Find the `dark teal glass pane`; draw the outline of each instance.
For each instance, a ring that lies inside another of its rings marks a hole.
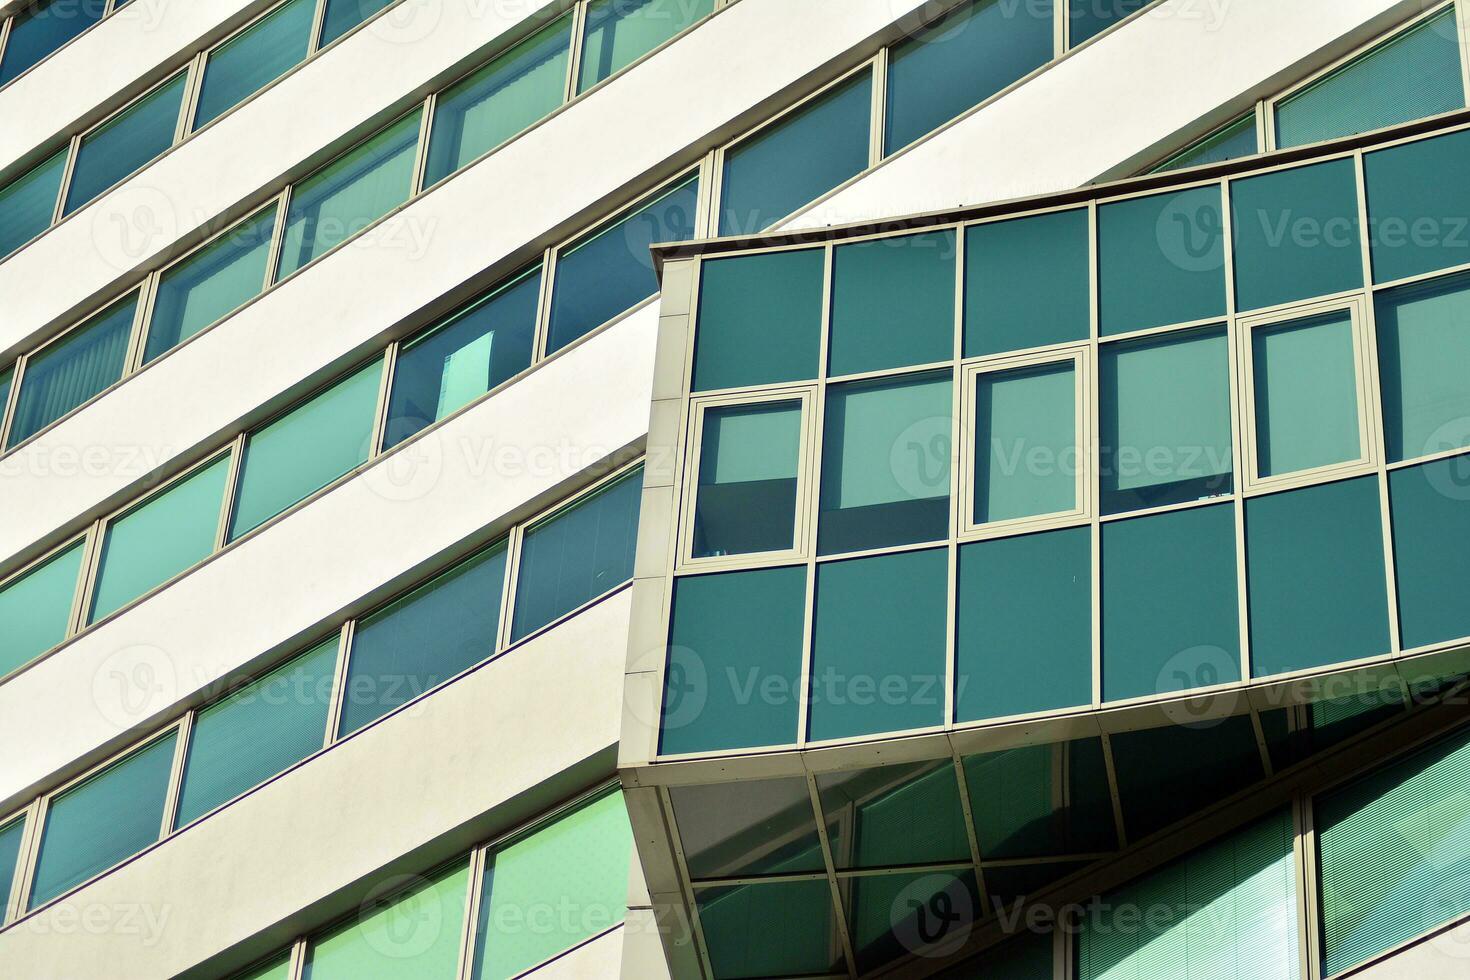
[[[1205,721],[1190,725],[1175,725],[1111,735],[1110,740],[1126,832],[1130,843],[1156,832],[1264,778],[1259,746],[1248,714],[1217,721]]]
[[[22,176],[0,189],[0,258],[4,257],[46,230],[51,224],[64,172],[69,149],[63,149]]]
[[[1359,424],[1358,383],[1355,356],[1354,324],[1347,310],[1255,328],[1252,334],[1253,392],[1255,401],[1257,473],[1264,477],[1356,460],[1363,454]]]
[[[1028,898],[1050,887],[1066,877],[1088,866],[1088,862],[1040,862],[997,866],[992,864],[983,870],[990,907],[1015,908],[1021,906]],[[988,974],[984,980],[991,980]]]
[[[1247,558],[1251,640],[1252,674],[1255,678],[1389,653],[1382,525],[1377,479],[1368,477],[1251,499],[1246,506]]]
[[[1223,216],[1220,188],[1210,186],[1105,204],[1098,209],[1099,232],[1100,328],[1103,336],[1225,315],[1226,298],[1224,267]]]
[[[18,668],[65,639],[80,572],[83,544],[79,541],[32,569],[0,586],[0,658],[0,676]]]
[[[7,448],[22,442],[101,392],[122,377],[138,296],[133,294],[68,333],[58,341],[28,358],[23,372]]]
[[[825,865],[806,779],[782,778],[672,787],[668,788],[690,877],[695,880],[763,874],[823,872]],[[730,821],[731,814],[741,814],[740,820]]]
[[[1042,933],[1025,936],[1009,941],[997,950],[988,951],[980,956],[933,974],[931,980],[1030,980],[1055,980],[1054,943],[1050,934]],[[989,888],[989,871],[985,876]]]
[[[1102,532],[1102,641],[1103,699],[1113,701],[1240,681],[1239,619],[1234,506],[1224,505],[1188,509],[1104,524]]]
[[[176,737],[172,731],[52,800],[48,807],[28,903],[33,909],[135,854],[159,839]]]
[[[840,870],[969,861],[971,856],[954,765],[948,758],[935,763],[900,764],[818,775],[817,784],[835,868]]]
[[[1255,113],[1249,113],[1195,143],[1155,168],[1154,172],[1162,172],[1200,166],[1253,155],[1259,152]]]
[[[960,11],[890,49],[887,88],[885,155],[895,152],[1005,88],[1054,58],[1054,22],[1052,0],[1014,4],[1001,0],[977,0]]]
[[[530,366],[541,283],[540,265],[509,282],[497,285],[415,339],[405,342],[395,363],[384,440],[385,451],[513,377]]]
[[[188,75],[181,73],[84,137],[79,146],[68,187],[63,215],[72,213],[112,188],[161,154],[173,144]]]
[[[872,75],[865,71],[725,152],[719,228],[720,235],[752,234],[766,229],[868,167],[869,159]]]
[[[631,579],[641,501],[642,471],[641,467],[526,531],[521,547],[511,637],[512,643]]]
[[[884,238],[835,248],[832,322],[829,346],[829,375],[843,375],[950,360],[954,358],[955,302],[955,236],[952,230],[919,235]]]
[[[669,754],[791,744],[796,741],[800,675],[806,599],[806,567],[787,567],[678,578],[675,586],[661,725],[660,753]]]
[[[693,557],[705,557],[787,550],[793,548],[803,415],[800,401],[709,408],[704,415],[695,513]]]
[[[579,94],[625,67],[670,39],[713,10],[715,0],[593,0],[588,6],[584,28],[578,90]]]
[[[1087,210],[1079,209],[971,226],[966,232],[966,267],[964,353],[969,357],[1087,339],[1091,328],[1089,220]]]
[[[57,50],[104,17],[107,0],[32,0],[16,12],[0,63],[0,85],[6,84]]]
[[[809,738],[814,741],[937,726],[944,722],[946,670],[947,592],[948,553],[943,548],[821,564],[818,570],[813,644]]]
[[[700,924],[715,980],[820,975],[845,971],[841,942],[835,931],[831,889],[825,879],[784,882],[702,889],[694,893]]]
[[[701,391],[816,378],[818,371],[824,283],[824,251],[812,249],[760,254],[704,261],[701,266],[697,332],[694,359],[692,390]]]
[[[979,849],[986,860],[1003,860],[1109,851],[1117,847],[1111,792],[1100,738],[1088,738],[1067,742],[1028,746],[966,757],[963,761]]]
[[[841,882],[858,969],[864,974],[904,957],[944,954],[969,935],[975,921],[983,916],[974,871],[920,871],[848,879]]]
[[[1377,294],[1375,304],[1385,441],[1389,462],[1445,452],[1470,443],[1470,374],[1463,369],[1470,360],[1470,278],[1457,276]]]
[[[1365,155],[1365,182],[1374,282],[1388,282],[1470,262],[1470,185],[1457,178],[1470,152],[1470,131],[1458,131]]]
[[[973,721],[1088,704],[1092,699],[1091,586],[1090,531],[1084,527],[975,543],[960,547],[958,561],[955,711],[958,721]]]
[[[351,644],[338,736],[344,736],[488,658],[495,652],[506,560],[505,544],[495,545],[365,619],[358,625]]]
[[[316,5],[314,0],[289,0],[241,34],[211,52],[205,65],[193,127],[202,127],[278,78],[306,58]]]
[[[1464,583],[1470,580],[1470,457],[1459,456],[1389,473],[1389,480],[1400,627],[1403,647],[1408,649],[1470,635],[1470,604],[1463,600]]]
[[[327,0],[319,46],[324,47],[339,38],[374,14],[397,1],[395,0]]]
[[[1078,463],[1077,378],[1072,360],[1060,363],[1011,371],[981,373],[975,380],[975,464],[973,521],[978,524],[1072,511],[1078,507]]]
[[[21,817],[0,828],[0,893],[8,898],[19,862],[19,852],[25,827],[25,819]]]
[[[557,256],[546,351],[550,355],[659,291],[649,246],[661,242],[687,240],[694,236],[698,189],[698,178],[692,178],[633,213],[601,229]]]
[[[1146,5],[1152,0],[1068,0],[1070,17],[1069,36],[1070,46],[1076,47]]]

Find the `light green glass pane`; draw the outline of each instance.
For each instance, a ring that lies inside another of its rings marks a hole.
[[[817,784],[834,864],[839,870],[968,861],[970,852],[954,766],[947,760],[937,763],[918,763],[876,767],[817,776]]]
[[[1077,505],[1078,462],[1075,369],[1069,363],[978,375],[976,381],[975,459],[976,463],[973,519],[978,524],[1074,510]]]
[[[841,940],[836,933],[830,887],[824,879],[703,889],[695,892],[700,924],[715,980],[731,980],[837,973],[844,972]]]
[[[230,461],[227,455],[183,479],[112,522],[106,528],[88,620],[96,622],[213,553]]]
[[[206,62],[193,127],[202,127],[280,77],[306,57],[316,8],[315,0],[289,0],[245,31],[210,53]]]
[[[69,149],[63,149],[28,172],[0,189],[0,257],[4,257],[44,231],[50,226],[61,184]]]
[[[829,346],[829,375],[853,374],[953,359],[955,307],[955,235],[951,230],[920,235],[888,238],[842,246],[835,249],[832,322]]]
[[[1191,725],[1186,711],[1178,724],[1111,735],[1110,739],[1124,824],[1129,840],[1139,840],[1233,794],[1264,777],[1260,750],[1250,716],[1241,714],[1224,720],[1210,719]],[[1202,778],[1202,760],[1207,760],[1208,778]]]
[[[1090,222],[1085,208],[971,226],[966,232],[964,354],[969,357],[1082,340],[1089,336],[1091,319]]]
[[[1210,186],[1105,204],[1098,209],[1099,234],[1100,328],[1103,336],[1224,315],[1226,308],[1222,203],[1219,187]]]
[[[958,941],[969,936],[974,923],[984,913],[973,871],[946,870],[891,874],[850,879],[846,882],[848,918],[858,969],[863,975],[902,958],[924,955],[925,951],[946,952]]]
[[[786,550],[793,547],[802,417],[800,402],[778,402],[764,405],[711,408],[704,414],[693,542],[694,558]]]
[[[68,186],[63,216],[74,212],[118,184],[161,154],[173,144],[186,85],[187,72],[176,76],[83,138],[77,152]]]
[[[816,378],[818,371],[824,283],[824,252],[818,249],[769,253],[706,261],[701,265],[699,306],[692,389],[701,391]]]
[[[326,5],[319,48],[330,44],[367,19],[397,0],[326,0]]]
[[[1253,379],[1255,405],[1257,470],[1264,477],[1354,460],[1362,455],[1352,317],[1344,311],[1257,328],[1252,333]]]
[[[0,828],[0,895],[9,896],[16,870],[19,865],[19,853],[25,826],[25,818],[21,817]]]
[[[1470,154],[1470,131],[1458,131],[1364,155],[1365,181],[1374,282],[1383,283],[1470,263],[1470,184],[1458,178],[1465,160]]]
[[[310,943],[302,980],[455,980],[463,934],[469,877],[467,862],[428,880],[420,880],[410,890],[364,904],[354,921]]]
[[[575,811],[496,853],[488,861],[480,907],[478,935],[473,974],[474,980],[510,980],[551,957],[625,920],[629,871],[633,847],[632,833],[621,792],[615,792]]]
[[[578,94],[625,67],[670,39],[713,10],[715,0],[594,0],[588,6],[585,21]]]
[[[1200,166],[1253,155],[1259,151],[1255,113],[1249,113],[1195,143],[1155,168],[1153,172],[1162,172]]]
[[[71,608],[77,587],[83,549],[80,540],[40,565],[0,587],[0,649],[0,676],[9,673],[62,641],[67,635]]]
[[[369,458],[382,364],[376,361],[249,436],[243,454],[229,537],[235,539],[345,474]]]
[[[1470,603],[1464,602],[1464,583],[1470,580],[1470,457],[1459,456],[1389,473],[1389,481],[1400,628],[1403,648],[1409,649],[1470,635]]]
[[[1117,847],[1111,792],[1100,739],[1094,738],[1029,746],[965,757],[966,782],[980,851],[989,860],[1058,856],[1108,851]]]
[[[823,872],[825,864],[806,780],[802,778],[780,778],[669,787],[669,794],[689,875],[693,880],[786,872]]]
[[[1375,300],[1385,441],[1389,462],[1439,453],[1470,445],[1470,376],[1463,366],[1470,363],[1470,278],[1455,277],[1380,293]]]
[[[290,953],[276,956],[272,961],[247,971],[232,978],[232,980],[291,980],[292,975]]]
[[[97,395],[122,377],[139,294],[134,293],[66,334],[60,339],[27,359],[21,381],[7,446],[15,446]]]

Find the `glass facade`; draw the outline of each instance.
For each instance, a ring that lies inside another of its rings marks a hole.
[[[20,383],[6,445],[12,447],[29,438],[103,391],[122,377],[137,304],[137,295],[132,295],[91,318],[27,359]]]
[[[116,185],[161,154],[173,144],[187,83],[187,74],[180,73],[83,138],[77,152],[68,186],[63,215],[76,211]]]
[[[204,68],[192,126],[196,128],[204,126],[274,81],[305,58],[308,52],[317,0],[288,0],[247,29],[210,53]]]

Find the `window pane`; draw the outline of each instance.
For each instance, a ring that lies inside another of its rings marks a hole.
[[[101,19],[105,13],[106,0],[32,0],[14,19],[5,45],[3,59],[0,63],[0,85],[4,85],[47,57]]]
[[[179,481],[122,516],[110,522],[105,533],[88,621],[95,622],[207,557],[214,549],[230,460],[227,454]]]
[[[1234,682],[1240,680],[1239,623],[1234,506],[1200,507],[1102,525],[1102,659],[1104,700],[1112,701]]]
[[[1464,107],[1464,97],[1453,8],[1396,37],[1279,104],[1276,110],[1276,139],[1280,148],[1302,145],[1371,130]]]
[[[507,551],[502,541],[362,621],[354,634],[346,677],[339,737],[346,735],[491,656],[495,652]]]
[[[689,873],[694,880],[771,873],[824,871],[825,865],[807,784],[805,778],[778,778],[670,787],[669,792]]]
[[[1070,45],[1076,47],[1146,5],[1151,0],[1069,0],[1071,21],[1069,31]]]
[[[233,979],[235,980],[292,980],[292,974],[290,953],[278,955],[271,961]]]
[[[1386,448],[1391,462],[1447,451],[1470,444],[1470,427],[1463,423],[1470,414],[1470,377],[1462,368],[1470,359],[1470,278],[1455,277],[1381,293],[1375,300]]]
[[[201,127],[235,106],[279,77],[306,57],[313,22],[315,6],[314,0],[290,0],[244,32],[210,53],[205,66],[194,124],[195,128]]]
[[[945,538],[949,528],[950,461],[953,423],[952,382],[947,372],[894,380],[833,385],[828,389],[822,459],[818,549],[823,555]]]
[[[190,734],[175,827],[181,827],[253,787],[278,774],[323,746],[339,639],[334,638],[242,688],[197,714]]]
[[[698,189],[698,178],[692,178],[641,209],[596,232],[557,256],[546,353],[553,353],[640,302],[658,293],[659,286],[648,246],[660,242],[686,240],[694,237]]]
[[[277,277],[278,281],[363,229],[410,196],[421,109],[414,111],[312,176],[300,182],[292,189]]]
[[[695,894],[700,924],[716,980],[739,980],[783,976],[822,975],[844,972],[841,939],[836,935],[830,887],[825,880],[768,883],[696,890]]]
[[[231,540],[248,532],[356,467],[368,458],[383,364],[375,362],[250,435],[244,448],[229,534]]]
[[[95,396],[122,377],[137,301],[136,292],[84,323],[27,360],[22,376],[12,427],[6,445],[15,446]]]
[[[1368,477],[1251,499],[1246,508],[1248,585],[1253,676],[1260,677],[1329,664],[1342,663],[1389,652],[1382,528],[1377,478]]]
[[[112,188],[161,154],[173,144],[188,74],[181,73],[82,139],[68,188],[64,214],[72,213]]]
[[[1265,777],[1260,750],[1249,715],[1239,715],[1219,721],[1193,725],[1186,723],[1110,735],[1123,819],[1128,838],[1135,841],[1179,821]],[[1208,761],[1208,778],[1201,778],[1203,759]]]
[[[433,117],[424,185],[428,187],[498,146],[550,113],[563,102],[570,45],[571,17],[564,17],[440,94]]]
[[[530,366],[542,272],[539,266],[506,284],[499,284],[417,338],[404,343],[394,367],[384,443],[385,451],[484,394]]]
[[[815,741],[934,726],[944,723],[947,611],[947,552],[943,548],[822,564],[818,569],[813,643],[809,737]]]
[[[352,922],[311,942],[303,973],[304,980],[455,980],[461,947],[469,878],[468,863],[462,863],[452,869],[417,883],[409,890],[364,905]]]
[[[719,227],[721,235],[750,234],[766,229],[868,167],[869,158],[872,72],[863,72],[729,150],[725,154]]]
[[[326,0],[326,7],[319,46],[324,47],[336,40],[377,12],[397,1],[395,0]]]
[[[1099,234],[1100,328],[1103,336],[1224,315],[1226,306],[1221,192],[1218,187],[1210,186],[1106,204],[1098,209]]]
[[[586,14],[578,91],[582,92],[632,63],[712,11],[715,0],[592,0]]]
[[[1259,152],[1255,113],[1249,113],[1193,144],[1154,169],[1154,173],[1189,168],[1253,155]]]
[[[694,558],[786,550],[793,548],[802,421],[801,402],[790,401],[764,405],[709,408],[704,415],[694,529]]]
[[[63,149],[28,172],[0,189],[0,257],[4,257],[50,227],[70,149]]]
[[[4,895],[8,899],[19,862],[19,851],[25,827],[25,819],[21,817],[0,828],[0,895]]]
[[[988,950],[982,955],[949,967],[931,975],[934,980],[973,980],[978,976],[991,980],[1055,980],[1054,945],[1051,936],[1043,933],[1022,937],[1006,943],[995,950]],[[988,889],[991,871],[986,871]]]
[[[955,306],[955,236],[953,230],[927,234],[879,239],[835,248],[832,320],[829,345],[829,374],[838,376],[954,359]]]
[[[1463,600],[1463,584],[1470,580],[1470,463],[1470,457],[1462,456],[1390,472],[1389,479],[1398,603],[1402,645],[1408,649],[1470,635],[1470,604]]]
[[[967,229],[964,354],[968,357],[1083,340],[1090,336],[1091,306],[1089,219],[1085,208],[972,226]]]
[[[277,209],[273,206],[236,227],[208,246],[164,273],[160,280],[148,330],[144,362],[149,362],[233,311],[263,291]]]
[[[974,921],[982,911],[974,871],[922,871],[851,878],[842,884],[851,894],[845,899],[857,967],[864,975],[894,961],[931,947],[920,944],[927,940],[942,949],[957,936],[967,936]],[[935,911],[944,908],[946,913],[936,918]]]
[[[1470,132],[1458,131],[1364,155],[1365,181],[1374,282],[1392,281],[1470,262],[1470,186],[1455,177],[1470,151]]]
[[[1224,329],[1211,329],[1105,346],[1100,353],[1101,394],[1100,449],[1102,504],[1104,514],[1202,499],[1231,493],[1233,468],[1230,405],[1230,373],[1228,343]]]
[[[1354,460],[1362,455],[1352,317],[1344,311],[1256,328],[1252,335],[1253,377],[1256,423],[1257,472],[1264,477]]]
[[[84,543],[78,541],[42,564],[0,587],[0,675],[4,675],[28,662],[65,639],[73,601],[77,587]]]
[[[1075,368],[1071,362],[983,374],[976,377],[974,522],[978,524],[1068,511],[1076,509],[1078,464]]]
[[[48,807],[28,907],[38,906],[144,849],[159,838],[176,736],[172,731],[52,800]]]
[[[940,762],[891,765],[817,776],[817,786],[836,869],[868,868],[966,861],[971,857],[954,765],[947,759]]]
[[[966,757],[963,762],[979,848],[987,860],[1002,860],[1108,851],[1117,847],[1111,792],[1101,742],[1097,737],[1067,742],[1027,746]]]
[[[692,389],[701,391],[816,378],[818,372],[824,284],[824,251],[817,249],[768,253],[705,261],[701,264],[699,308]]]

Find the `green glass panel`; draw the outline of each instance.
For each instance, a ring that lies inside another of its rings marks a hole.
[[[859,972],[866,974],[901,958],[929,953],[942,955],[968,936],[975,921],[981,917],[982,908],[973,871],[919,871],[919,872],[852,878],[841,883],[851,892],[847,900],[849,928]]]
[[[181,73],[81,139],[69,182],[63,215],[71,214],[121,182],[165,151],[173,144],[186,85],[187,73]]]
[[[1048,933],[1024,936],[1008,942],[995,951],[988,951],[981,956],[946,969],[932,975],[933,980],[1054,980],[1055,976],[1053,939]]]
[[[1410,277],[1470,262],[1470,186],[1458,177],[1470,152],[1470,131],[1458,131],[1364,155],[1365,183],[1374,282],[1382,283]]]
[[[285,223],[276,277],[279,281],[374,222],[410,197],[421,110],[415,110],[293,187]]]
[[[1389,461],[1395,462],[1420,456],[1440,453],[1470,444],[1470,374],[1463,369],[1470,360],[1470,278],[1454,277],[1380,293],[1375,300],[1385,441]]]
[[[310,943],[303,972],[303,980],[454,980],[457,974],[469,880],[469,864],[464,863],[426,880],[420,879],[410,889],[364,903],[355,919]]]
[[[694,880],[763,874],[825,871],[825,864],[806,780],[799,777],[669,787],[669,793],[689,874]]]
[[[806,567],[787,567],[679,578],[675,583],[669,657],[662,712],[660,751],[665,754],[791,744],[797,739],[798,696],[806,599]]]
[[[233,980],[292,980],[291,958],[289,953],[276,956],[267,963],[260,965],[234,977]]]
[[[837,974],[844,971],[841,940],[836,935],[830,887],[825,879],[702,889],[694,893],[700,924],[715,980]]]
[[[803,415],[800,401],[710,408],[704,413],[694,531],[693,557],[709,557],[791,549],[793,545]]]
[[[955,712],[959,721],[972,721],[1089,704],[1092,696],[1091,589],[1091,533],[1086,527],[979,542],[960,547],[958,560]]]
[[[1350,159],[1342,159],[1234,181],[1231,194],[1234,272],[1237,308],[1245,311],[1359,288],[1364,284],[1354,162]]]
[[[1195,143],[1155,168],[1153,172],[1163,172],[1188,168],[1254,155],[1259,151],[1255,113],[1251,112],[1230,123]]]
[[[5,85],[50,55],[102,19],[106,11],[106,0],[33,0],[22,10],[16,10],[0,64],[0,85]]]
[[[333,42],[379,11],[391,5],[397,0],[326,0],[326,5],[319,47],[324,47]]]
[[[947,592],[947,551],[941,548],[821,564],[817,576],[808,737],[814,741],[937,726],[944,722],[946,670]]]
[[[382,363],[376,362],[344,379],[248,437],[243,454],[229,533],[233,541],[361,464],[369,457]]]
[[[1264,477],[1350,461],[1362,456],[1353,322],[1347,311],[1341,311],[1257,328],[1252,333],[1253,386],[1255,403],[1257,472]]]
[[[440,94],[434,111],[424,183],[427,187],[456,172],[549,114],[563,102],[573,19],[567,15]]]
[[[1070,46],[1075,47],[1096,36],[1104,30],[1147,5],[1152,0],[1068,0],[1070,17],[1069,34]]]
[[[1098,209],[1099,237],[1100,330],[1103,336],[1225,315],[1226,304],[1222,203],[1219,187],[1210,186],[1105,204]]]
[[[1345,697],[1326,698],[1311,702],[1289,727],[1287,717],[1288,709],[1274,709],[1261,712],[1262,727],[1275,769],[1279,771],[1357,735],[1390,719],[1402,717],[1406,710],[1401,680],[1394,674],[1390,682],[1379,684],[1376,678],[1364,677],[1359,681],[1360,689]],[[1352,685],[1334,683],[1333,690]]]
[[[592,0],[587,9],[582,47],[578,93],[583,92],[674,37],[696,21],[712,12],[715,0]]]
[[[135,292],[67,334],[26,360],[6,448],[15,446],[97,395],[122,377],[138,298]]]
[[[885,766],[817,776],[817,785],[835,867],[839,870],[967,861],[971,858],[954,765],[947,760],[937,763],[920,763]]]
[[[0,412],[3,412],[4,408],[8,407],[9,397],[14,376],[14,367],[9,367],[0,372]]]
[[[1127,840],[1134,842],[1176,822],[1264,778],[1259,746],[1248,714],[1217,721],[1212,720],[1114,734],[1110,738]]]
[[[1251,499],[1246,506],[1247,562],[1251,640],[1252,676],[1261,677],[1389,653],[1389,642],[1382,524],[1377,479],[1368,477]]]
[[[318,647],[239,689],[196,714],[189,739],[175,826],[179,828],[279,773],[323,747],[339,642],[336,636]]]
[[[633,838],[621,792],[613,793],[574,811],[489,857],[480,907],[473,977],[477,980],[509,980],[565,950],[625,920]]]
[[[289,0],[248,29],[211,52],[205,65],[193,127],[199,128],[231,109],[284,74],[305,59],[308,50],[316,5],[314,0]]]
[[[1390,472],[1389,481],[1399,617],[1403,648],[1408,649],[1470,635],[1470,604],[1464,601],[1463,584],[1470,580],[1470,457],[1460,456]]]
[[[8,897],[16,871],[19,865],[19,853],[25,827],[25,819],[21,817],[0,828],[0,893]]]
[[[1194,508],[1104,524],[1102,531],[1102,647],[1103,699],[1112,701],[1240,681],[1239,619],[1234,506],[1226,505]]]
[[[838,376],[954,359],[955,281],[955,234],[950,230],[919,235],[886,238],[836,247],[834,255],[833,311],[829,346],[829,374]]]
[[[135,854],[159,839],[176,737],[172,731],[54,798],[48,805],[28,903],[31,909],[56,897]]]
[[[973,520],[978,524],[1070,511],[1077,507],[1078,460],[1075,368],[1069,362],[976,376],[975,458],[976,462]]]
[[[951,374],[946,372],[834,385],[828,388],[822,450],[818,552],[828,554],[947,538],[949,523],[950,460],[954,427]]]
[[[0,259],[9,254],[44,231],[50,226],[70,149],[63,149],[7,185],[0,189]]]
[[[79,541],[29,571],[0,587],[0,670],[0,676],[9,673],[62,641],[67,635],[71,609],[77,587],[84,543]]]
[[[964,354],[969,357],[1082,340],[1089,336],[1091,322],[1089,220],[1085,208],[970,226],[966,231]]]
[[[768,253],[705,261],[701,265],[699,307],[692,390],[701,391],[816,378],[818,371],[824,283],[824,251],[816,249]]]
[[[990,861],[1110,851],[1118,847],[1108,776],[1100,739],[1092,738],[1067,742],[1036,745],[964,757],[966,781],[980,852]]]
[[[214,549],[230,460],[227,455],[198,470],[109,523],[104,536],[88,619],[94,623],[207,557]]]
[[[992,865],[983,869],[990,906],[1013,909],[1022,906],[1029,898],[1088,866],[1088,862],[1049,862],[1042,862],[996,866]]]

